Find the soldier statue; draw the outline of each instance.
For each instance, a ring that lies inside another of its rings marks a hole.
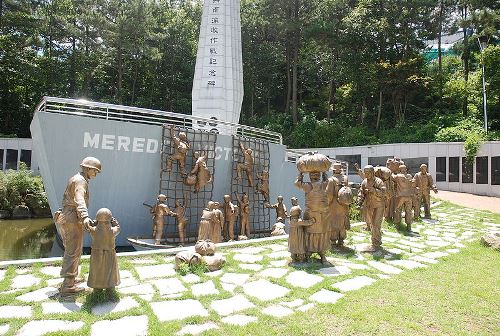
[[[174,125],[170,125],[170,132],[171,140],[173,144],[174,148],[174,154],[167,157],[166,164],[166,171],[172,171],[172,165],[173,161],[177,161],[181,174],[186,174],[185,167],[186,161],[186,157],[187,153],[190,148],[186,133],[184,132],[179,132],[178,136],[175,135],[174,130]]]
[[[416,173],[414,177],[415,183],[423,200],[424,205],[425,217],[430,218],[431,217],[430,210],[430,192],[431,188],[436,194],[438,191],[436,185],[434,184],[432,176],[428,173],[428,169],[426,164],[422,164],[420,167],[420,172]],[[417,203],[415,207],[418,209],[418,213],[415,213],[415,217],[420,218],[420,198],[418,198]]]
[[[83,246],[83,237],[84,229],[91,225],[92,221],[88,214],[89,192],[89,181],[95,177],[101,170],[101,163],[97,158],[91,157],[85,157],[80,164],[81,171],[69,179],[63,198],[63,202],[62,209],[58,210],[54,215],[54,219],[61,235],[64,247],[64,252],[62,266],[60,274],[64,279],[60,291],[62,293],[73,293],[85,290],[75,284]]]
[[[240,143],[239,145],[242,151],[244,156],[244,160],[243,163],[239,162],[238,164],[237,162],[237,174],[236,178],[237,180],[241,180],[241,171],[245,172],[248,180],[248,184],[251,188],[252,187],[254,186],[253,177],[253,167],[254,163],[253,152],[251,148],[245,148],[241,142]]]
[[[401,212],[404,207],[405,215],[405,221],[408,231],[410,231],[413,218],[412,213],[412,203],[414,191],[413,185],[413,180],[411,175],[407,173],[407,169],[405,165],[399,165],[399,173],[393,176],[393,180],[395,181],[396,189],[396,197],[395,199],[396,203],[394,215],[394,223],[399,230],[401,223]]]

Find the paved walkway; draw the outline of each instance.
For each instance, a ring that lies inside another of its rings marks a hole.
[[[486,230],[500,232],[498,217],[475,210],[465,211],[457,207],[441,207],[437,205],[432,211],[433,219],[414,223],[412,233],[398,232],[393,229],[383,229],[384,250],[371,254],[358,252],[371,240],[369,234],[359,229],[350,231],[346,242],[351,249],[349,253],[334,251],[328,255],[328,265],[310,264],[292,266],[290,261],[286,238],[253,246],[219,249],[227,258],[227,264],[222,270],[203,274],[188,274],[183,276],[174,271],[174,257],[161,255],[121,257],[121,283],[117,290],[122,294],[119,303],[110,302],[96,305],[89,309],[83,305],[90,290],[76,297],[63,299],[57,296],[57,288],[63,280],[59,277],[60,267],[53,265],[18,267],[0,271],[0,335],[38,336],[51,332],[88,332],[93,336],[109,335],[110,330],[122,336],[154,335],[167,334],[173,335],[200,334],[207,330],[217,329],[216,334],[250,334],[254,324],[306,311],[319,304],[334,304],[339,300],[347,300],[351,292],[411,269],[427,267],[462,249]],[[81,276],[87,277],[88,267],[85,259]]]
[[[431,193],[434,197],[454,203],[459,205],[476,209],[485,210],[492,211],[490,212],[500,213],[500,198],[496,197],[482,196],[465,193],[446,191],[440,191],[436,194]]]

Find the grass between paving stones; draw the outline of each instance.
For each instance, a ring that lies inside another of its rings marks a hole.
[[[244,295],[257,307],[236,313],[258,317],[258,322],[242,327],[228,325],[221,322],[221,317],[209,307],[214,300],[226,299],[245,292],[237,286],[233,294],[223,290],[219,276],[211,277],[206,274],[199,274],[201,283],[212,280],[221,294],[195,297],[189,289],[193,285],[184,283],[187,290],[174,300],[197,299],[209,311],[209,317],[193,317],[180,321],[160,322],[150,307],[148,302],[137,295],[130,295],[139,303],[139,307],[120,312],[97,316],[91,314],[91,308],[101,300],[92,300],[91,294],[77,296],[76,301],[86,303],[81,312],[47,315],[42,313],[41,303],[27,303],[16,300],[17,296],[45,286],[51,277],[40,272],[41,264],[32,265],[30,273],[41,279],[41,284],[9,294],[0,294],[0,305],[31,305],[34,309],[33,318],[8,321],[0,319],[0,323],[9,322],[11,326],[7,335],[14,335],[28,320],[55,319],[70,321],[83,321],[86,326],[76,331],[54,333],[50,335],[89,335],[93,323],[102,320],[112,320],[133,315],[147,315],[149,335],[172,335],[188,324],[200,324],[212,321],[220,328],[209,332],[205,335],[320,335],[343,334],[367,335],[378,334],[393,335],[402,333],[411,335],[434,334],[458,335],[473,334],[481,335],[500,334],[496,314],[499,310],[499,253],[482,247],[477,243],[458,253],[442,258],[442,262],[424,269],[406,270],[388,280],[379,280],[377,275],[383,273],[374,269],[351,269],[351,274],[325,278],[317,284],[307,289],[289,286],[285,278],[292,272],[299,270],[314,274],[322,267],[319,263],[301,267],[284,266],[289,272],[279,279],[265,278],[270,282],[289,288],[289,294],[285,297],[266,302]],[[302,298],[307,304],[309,296],[322,289],[334,290],[331,284],[360,275],[365,275],[378,280],[375,284],[353,292],[349,292],[335,304],[319,305],[305,313],[298,312],[281,319],[262,314],[263,309],[273,304]],[[485,222],[500,223],[500,215],[482,211],[468,210],[444,201],[440,206],[433,210],[433,214],[448,214],[445,222],[458,221],[456,234],[483,228]],[[242,273],[251,275],[247,282],[263,278],[258,274],[268,267],[273,267],[269,255],[273,251],[268,248],[259,254],[264,258],[257,263],[265,267],[256,272],[242,269],[233,257],[244,245],[220,250],[226,257],[225,273]],[[327,255],[349,264],[364,264],[367,260],[406,259],[413,248],[409,247],[400,254],[360,255],[352,251],[330,251]],[[369,242],[369,234],[357,226],[348,235],[348,242],[356,244]],[[393,224],[384,222],[383,229],[387,232],[398,233],[408,240],[425,241],[428,236],[420,229],[420,238],[414,238],[403,231],[397,231]],[[120,257],[120,269],[130,271],[135,278],[140,279],[134,267],[154,265],[152,264],[137,265],[131,262],[132,257]],[[10,267],[0,283],[0,291],[9,290],[13,278],[17,275],[15,267]],[[167,262],[164,255],[147,256],[160,264]],[[265,247],[274,244],[286,244],[286,240],[249,245]],[[451,246],[440,248],[425,247],[420,254],[432,251],[444,251]],[[153,302],[166,300],[156,288]],[[82,262],[82,274],[88,273],[88,259]],[[386,249],[393,248],[397,242],[383,242]],[[353,233],[365,238],[360,242],[352,240]],[[421,224],[428,229],[433,225],[415,221],[414,228]],[[182,280],[182,275],[178,273],[174,276]],[[173,263],[173,258],[167,257],[168,262]],[[478,239],[477,232],[473,238]]]

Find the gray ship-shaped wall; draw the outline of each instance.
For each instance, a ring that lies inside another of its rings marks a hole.
[[[155,201],[158,189],[162,132],[162,125],[152,125],[123,121],[118,121],[93,118],[89,116],[81,116],[52,113],[37,111],[34,116],[31,127],[34,148],[38,154],[40,170],[44,183],[52,212],[56,211],[61,205],[64,191],[69,178],[80,170],[79,164],[84,156],[94,156],[102,160],[103,172],[90,182],[90,202],[89,211],[92,217],[100,207],[108,207],[120,222],[122,230],[117,239],[117,245],[128,245],[126,238],[130,236],[145,236],[151,234],[151,219],[148,209],[143,206],[143,202],[151,203]],[[279,194],[283,195],[288,206],[291,196],[297,196],[302,204],[303,194],[293,186],[297,171],[294,163],[286,161],[286,146],[269,142],[270,162],[270,200],[273,204]],[[217,135],[213,197],[221,202],[224,194],[230,193],[232,161],[232,137],[227,135]],[[90,240],[86,237],[84,246],[89,246]],[[270,219],[274,219],[273,211]]]

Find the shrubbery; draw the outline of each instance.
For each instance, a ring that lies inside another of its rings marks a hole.
[[[47,198],[44,189],[41,177],[33,175],[24,163],[21,163],[20,169],[16,171],[12,170],[9,170],[5,172],[0,171],[0,210],[8,211],[11,215],[13,210],[17,205],[25,204],[29,207],[33,214],[37,216],[43,216],[50,215],[50,211]]]

